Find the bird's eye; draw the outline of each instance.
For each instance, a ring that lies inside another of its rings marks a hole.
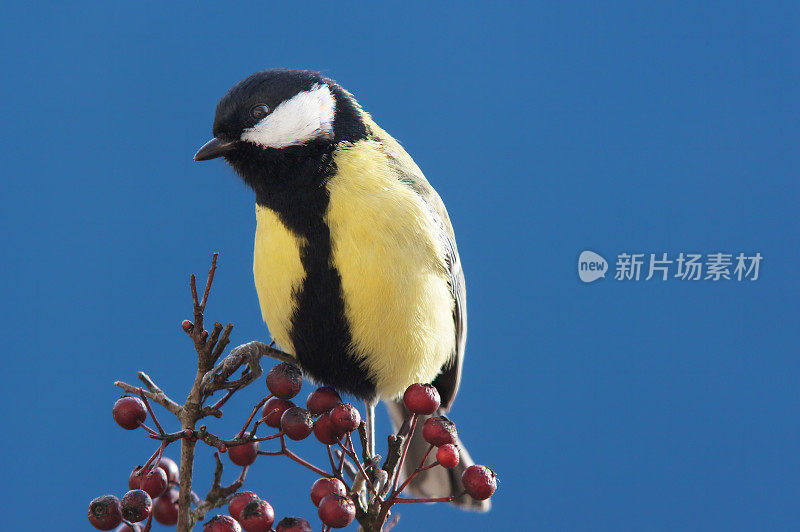
[[[250,113],[251,117],[256,120],[260,120],[269,114],[269,110],[267,106],[263,104],[259,104],[251,108]]]

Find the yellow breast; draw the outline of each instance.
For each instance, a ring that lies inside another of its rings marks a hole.
[[[290,337],[290,322],[294,309],[293,293],[301,287],[305,274],[300,258],[300,250],[306,239],[297,236],[287,229],[276,214],[270,209],[256,205],[257,226],[254,249],[254,278],[263,318],[267,324],[271,334],[284,351],[294,355],[294,350]]]
[[[397,396],[413,382],[430,382],[454,350],[455,336],[453,317],[453,298],[450,294],[437,225],[428,207],[417,194],[398,179],[378,142],[366,140],[337,150],[334,155],[337,173],[327,184],[330,200],[325,219],[330,229],[333,264],[340,273],[346,313],[352,335],[354,352],[361,356],[376,379],[379,394],[386,398]]]

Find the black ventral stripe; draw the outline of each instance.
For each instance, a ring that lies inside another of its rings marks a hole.
[[[306,275],[303,284],[295,294],[296,306],[291,321],[290,335],[296,355],[307,374],[315,381],[363,399],[373,398],[376,393],[376,384],[367,371],[351,353],[352,337],[346,316],[340,274],[332,264],[332,248],[330,230],[324,220],[329,202],[329,193],[324,185],[336,172],[330,146],[312,144],[276,150],[253,149],[253,153],[244,152],[241,157],[259,159],[242,177],[262,174],[250,184],[256,190],[256,203],[274,211],[288,228],[307,242],[300,251],[300,258]]]

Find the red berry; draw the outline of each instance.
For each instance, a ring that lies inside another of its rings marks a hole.
[[[248,532],[269,532],[274,521],[274,511],[271,505],[267,502],[259,499],[251,501],[241,510],[239,521],[243,529]]]
[[[193,329],[193,323],[189,320],[183,320],[181,324],[182,328],[186,333],[190,333]]]
[[[141,483],[143,478],[142,469],[142,465],[137,465],[131,473],[129,477],[129,490],[141,489]]]
[[[266,380],[267,387],[272,394],[278,398],[286,400],[290,399],[298,394],[302,385],[302,374],[299,368],[289,363],[281,363],[271,369],[267,375]]]
[[[141,529],[142,530],[140,526],[136,524],[132,524],[132,526],[130,526],[126,523],[124,523],[118,527],[115,531],[116,532],[141,532]]]
[[[154,467],[151,471],[142,477],[140,477],[140,487],[135,489],[141,489],[145,491],[153,498],[158,497],[165,492],[168,486],[167,474],[159,467]]]
[[[240,466],[248,466],[255,462],[258,455],[259,446],[259,442],[255,441],[231,447],[228,448],[228,455],[233,463]]]
[[[437,460],[441,466],[449,470],[459,464],[460,459],[458,447],[453,444],[446,444],[438,448],[436,455]]]
[[[302,518],[294,517],[284,517],[278,524],[276,528],[276,532],[312,532],[312,529],[308,521]]]
[[[309,436],[313,429],[313,419],[308,411],[299,407],[293,407],[286,410],[282,415],[280,425],[282,431],[291,439],[297,441],[304,439]]]
[[[175,461],[165,456],[161,456],[157,466],[164,470],[167,475],[168,481],[177,484],[179,480],[180,475],[179,468]]]
[[[462,484],[469,495],[476,500],[485,500],[491,497],[497,487],[497,478],[495,473],[488,467],[481,465],[472,465],[465,470],[461,477]]]
[[[121,501],[122,516],[126,520],[132,522],[139,522],[149,517],[153,507],[153,503],[151,497],[143,490],[137,489],[126,492]]]
[[[355,505],[350,499],[344,496],[335,493],[326,496],[320,502],[318,514],[323,523],[333,528],[343,528],[349,525],[355,517]]]
[[[355,430],[361,422],[361,417],[359,412],[355,407],[348,403],[341,403],[333,408],[330,412],[330,417],[334,425],[340,433],[349,433]]]
[[[440,396],[436,388],[430,384],[419,384],[413,384],[406,389],[403,398],[404,405],[410,412],[422,415],[431,415],[440,407]]]
[[[346,487],[341,480],[334,478],[319,478],[312,486],[310,494],[313,505],[318,507],[322,499],[328,495],[335,493],[343,496],[346,495]]]
[[[261,412],[262,418],[267,425],[274,428],[280,428],[280,421],[281,417],[286,410],[295,406],[293,402],[280,399],[275,397],[268,400],[265,404]]]
[[[177,504],[179,495],[178,490],[174,489],[170,489],[154,501],[153,512],[155,520],[164,525],[173,526],[177,524],[178,514],[179,509]]]
[[[330,445],[334,444],[342,438],[343,434],[334,424],[329,414],[320,415],[314,422],[313,431],[317,439],[323,444]]]
[[[112,413],[115,420],[121,427],[127,430],[133,430],[139,427],[139,424],[145,422],[147,415],[146,407],[143,401],[136,397],[126,396],[117,400],[114,405]]]
[[[342,402],[341,398],[336,391],[329,387],[320,387],[311,393],[307,399],[307,408],[314,416],[328,412],[337,405]]]
[[[141,465],[135,467],[129,478],[129,490],[143,489],[149,493],[154,498],[158,496],[164,492],[169,482],[171,481],[170,474],[174,474],[176,484],[179,477],[178,466],[169,458],[163,457],[155,469],[162,471],[166,479],[165,484],[165,488],[155,495],[153,493],[158,490],[158,481],[150,479],[151,485],[147,488],[143,487],[146,477]],[[150,473],[153,475],[160,477],[157,473]]]
[[[242,491],[235,494],[231,500],[228,507],[229,513],[232,517],[238,521],[240,520],[240,514],[242,510],[249,502],[260,499],[253,491]]]
[[[242,530],[240,524],[230,516],[222,515],[217,515],[203,526],[203,532],[241,532]]]
[[[428,443],[438,447],[448,444],[454,444],[457,440],[457,433],[455,425],[450,420],[443,416],[438,416],[427,419],[423,427],[422,436]]]
[[[103,495],[91,501],[88,512],[88,517],[91,524],[97,529],[107,531],[112,529],[121,523],[122,519],[120,500],[116,496],[110,495]]]

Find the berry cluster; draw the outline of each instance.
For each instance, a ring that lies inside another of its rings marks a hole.
[[[119,525],[118,532],[129,531],[141,531],[139,523],[146,520],[147,530],[153,518],[160,523],[173,526],[177,523],[178,509],[178,491],[173,487],[178,485],[178,465],[168,457],[155,455],[143,466],[137,466],[131,473],[128,481],[129,491],[120,499],[113,495],[104,495],[95,499],[90,503],[88,515],[90,523],[99,530],[111,530]],[[136,404],[128,401],[123,402],[118,404]],[[115,420],[118,412],[115,406]]]
[[[420,502],[453,502],[466,494],[477,500],[487,500],[497,488],[496,475],[489,467],[474,465],[465,469],[461,477],[463,492],[445,497],[417,499],[402,497],[403,492],[419,473],[438,466],[450,470],[460,464],[456,426],[439,412],[440,398],[436,388],[429,384],[413,384],[404,392],[403,401],[410,416],[396,435],[390,435],[386,461],[369,454],[361,413],[330,387],[318,387],[307,396],[304,409],[293,402],[303,386],[303,375],[293,358],[256,341],[238,347],[218,363],[233,326],[222,327],[218,322],[210,332],[202,328],[203,314],[215,268],[214,260],[202,302],[198,298],[193,276],[191,281],[195,321],[184,320],[181,327],[194,341],[200,372],[185,405],[176,404],[144,373],[138,374],[148,390],[120,382],[115,384],[130,394],[117,400],[112,411],[114,421],[125,430],[143,429],[150,438],[160,442],[154,454],[141,466],[135,467],[128,478],[129,491],[120,498],[106,494],[91,501],[88,514],[91,525],[100,530],[149,532],[154,521],[185,532],[214,509],[227,505],[229,515],[218,515],[205,522],[203,532],[302,532],[312,530],[308,520],[288,516],[275,523],[275,512],[271,504],[251,491],[240,491],[248,471],[260,456],[283,456],[314,472],[319,478],[311,485],[310,498],[325,531],[347,527],[356,519],[366,531],[381,531],[394,504]],[[262,373],[260,362],[263,355],[285,360],[271,369],[266,376],[267,395],[256,404],[234,438],[225,439],[196,424],[202,417],[222,417],[222,406],[239,389],[252,383]],[[199,441],[215,449],[217,467],[209,494],[202,500],[191,490],[194,448]],[[407,478],[400,479],[410,440],[419,420],[422,424],[421,435],[429,445],[426,455]],[[328,465],[320,468],[289,449],[289,442],[303,440],[312,436],[325,447]],[[167,433],[149,403],[154,401],[175,415],[181,423],[181,431]],[[238,479],[226,487],[219,483],[224,469],[218,454],[227,454],[233,464],[242,468]],[[193,451],[182,457],[181,468],[164,454],[166,447],[181,439]],[[216,391],[224,391],[224,396],[212,404],[205,403]],[[353,434],[357,432],[362,447],[360,456],[356,451]],[[276,432],[259,437],[258,429],[268,427]],[[262,450],[262,444],[279,444],[277,450]]]

